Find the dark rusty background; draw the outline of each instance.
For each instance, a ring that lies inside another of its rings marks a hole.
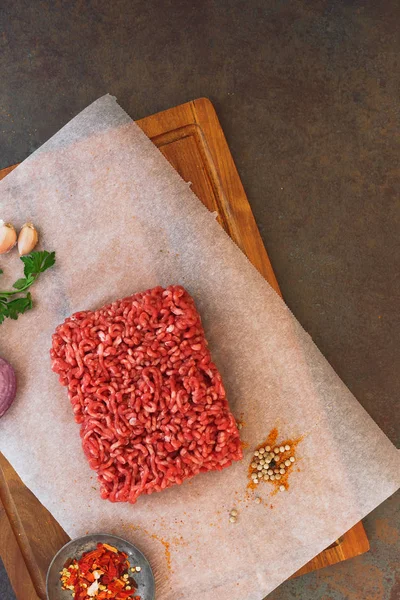
[[[400,349],[400,177],[399,98],[400,6],[398,0],[314,0],[92,1],[24,1],[0,2],[0,168],[23,160],[83,108],[107,91],[113,94],[132,117],[139,118],[201,96],[209,96],[217,110],[287,303],[356,397],[395,444],[399,445]],[[364,520],[371,543],[371,553],[286,583],[268,597],[272,600],[399,600],[400,594],[399,494],[387,501]]]

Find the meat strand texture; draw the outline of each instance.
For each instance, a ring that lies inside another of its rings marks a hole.
[[[202,472],[227,468],[233,461],[242,459],[242,449],[236,422],[229,408],[220,374],[212,361],[199,314],[192,298],[181,286],[171,286],[166,289],[159,287],[116,301],[95,311],[78,312],[65,320],[54,332],[51,352],[52,368],[59,376],[60,383],[67,387],[76,422],[80,424],[83,449],[91,468],[97,472],[102,498],[115,502],[135,502],[140,495],[158,492]]]

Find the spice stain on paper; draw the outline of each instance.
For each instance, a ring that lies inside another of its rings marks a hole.
[[[280,491],[289,490],[289,477],[291,472],[294,471],[293,467],[296,461],[295,454],[296,449],[299,443],[303,440],[305,436],[277,441],[279,435],[278,428],[274,427],[270,432],[265,440],[255,448],[255,455],[261,449],[262,453],[264,448],[268,447],[271,449],[265,452],[265,456],[270,455],[274,455],[271,463],[265,466],[265,468],[270,467],[270,471],[276,469],[279,463],[290,463],[285,465],[284,472],[280,471],[279,473],[275,474],[273,479],[264,479],[262,475],[258,478],[254,479],[255,472],[253,468],[255,457],[253,456],[249,465],[248,472],[249,481],[247,485],[247,490],[255,491],[261,482],[273,484],[272,496],[276,494]],[[274,452],[275,448],[280,448],[280,452],[277,454]],[[274,479],[278,474],[278,479]],[[299,471],[298,467],[296,470]]]
[[[151,538],[161,543],[164,548],[164,553],[167,566],[169,572],[173,572],[171,565],[171,545],[169,541],[162,537],[154,533],[152,533],[146,529],[140,526],[131,524],[127,526],[134,531],[142,532]]]

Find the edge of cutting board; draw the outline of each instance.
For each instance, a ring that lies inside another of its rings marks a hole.
[[[223,132],[212,103],[206,98],[201,98],[145,118],[136,122],[184,178],[188,176],[192,182],[192,189],[209,209],[217,212],[219,221],[233,240],[280,296],[280,289]],[[34,586],[39,597],[44,599],[46,570],[52,556],[69,538],[56,521],[22,482],[10,464],[0,454],[0,498]],[[361,521],[329,547],[301,568],[293,577],[345,560],[366,552],[369,548],[369,543]],[[20,588],[14,572],[7,570],[19,600],[25,600],[26,596],[18,593]],[[0,170],[0,180],[12,171],[17,165]]]

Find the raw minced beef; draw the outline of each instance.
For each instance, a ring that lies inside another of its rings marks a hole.
[[[75,418],[80,425],[83,449],[90,465],[97,473],[101,488],[101,496],[114,502],[135,502],[140,495],[160,491],[202,472],[223,469],[243,456],[236,422],[229,409],[220,374],[212,361],[199,316],[191,296],[181,286],[171,286],[166,289],[159,287],[116,301],[98,310],[75,313],[56,329],[51,349],[52,369],[58,374],[61,384],[67,387]]]

